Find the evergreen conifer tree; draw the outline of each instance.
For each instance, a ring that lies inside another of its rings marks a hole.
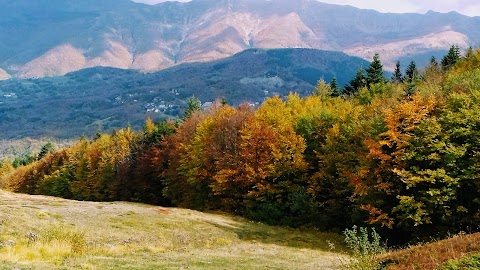
[[[201,110],[201,101],[197,98],[194,96],[193,96],[189,98],[187,102],[187,107],[185,111],[184,118],[185,119],[189,118],[192,114],[196,112]]]
[[[457,62],[460,58],[460,50],[458,46],[454,45],[452,45],[449,50],[448,54],[444,56],[444,57],[441,62],[443,70],[447,70]]]
[[[405,72],[406,76],[405,75],[405,80],[410,83],[414,81],[418,78],[418,71],[416,67],[416,65],[414,61],[411,61],[411,62],[407,68]]]
[[[336,77],[334,77],[331,82],[330,85],[330,86],[332,93],[331,95],[335,97],[340,96],[341,92],[340,94],[340,88],[339,90],[338,83]]]
[[[348,95],[354,95],[362,88],[366,86],[366,80],[363,69],[359,69],[354,79],[351,80],[348,85],[345,86],[344,93]]]
[[[403,81],[403,77],[401,71],[400,65],[400,61],[397,61],[394,73],[392,76],[392,82],[397,83],[402,83]]]
[[[228,105],[228,101],[227,101],[226,97],[222,97],[220,102],[222,106],[224,106]]]
[[[374,56],[369,68],[365,70],[367,74],[366,80],[368,88],[371,84],[381,83],[385,82],[385,78],[383,74],[383,66],[381,63],[378,53],[377,52]]]
[[[55,146],[50,142],[49,142],[43,146],[42,147],[39,154],[38,155],[38,160],[42,159],[44,157],[49,153],[53,152],[55,150]]]
[[[469,58],[473,56],[474,55],[474,51],[472,47],[471,46],[466,50],[464,58]]]

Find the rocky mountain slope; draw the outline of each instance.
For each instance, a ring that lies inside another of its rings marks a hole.
[[[431,51],[446,50],[452,43],[464,47],[478,45],[480,34],[480,17],[473,18],[454,13],[443,14],[432,12],[425,14],[384,14],[374,11],[321,3],[315,0],[194,0],[188,3],[166,2],[153,6],[136,3],[126,0],[15,0],[0,0],[0,80],[11,76],[25,78],[60,75],[88,67],[105,66],[151,72],[185,62],[203,62],[227,57],[249,48],[314,48],[341,51],[370,60],[374,52],[380,52],[386,68],[391,68],[396,59],[414,58],[418,55],[428,55]]]
[[[10,79],[9,78],[11,77],[7,72],[2,69],[0,69],[0,80]]]

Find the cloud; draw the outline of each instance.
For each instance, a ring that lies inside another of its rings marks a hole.
[[[430,10],[433,10],[439,12],[447,12],[454,11],[471,16],[480,16],[480,5],[479,0],[403,0],[384,0],[380,1],[378,0],[318,0],[321,2],[343,5],[349,5],[360,8],[377,10],[381,12],[402,13],[424,13]],[[169,0],[134,0],[132,1],[150,4],[155,4],[168,1]],[[179,2],[188,2],[191,0],[179,0]]]

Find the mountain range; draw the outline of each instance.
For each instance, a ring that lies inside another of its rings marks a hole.
[[[445,14],[433,12],[422,14],[384,14],[375,11],[322,3],[315,0],[195,0],[186,3],[166,2],[151,6],[124,0],[0,0],[0,80],[12,77],[33,78],[62,75],[85,68],[100,66],[137,70],[143,72],[153,72],[185,62],[203,62],[221,59],[251,48],[309,48],[338,51],[370,60],[377,51],[387,69],[392,69],[396,60],[427,59],[432,55],[440,55],[454,43],[462,48],[478,45],[480,40],[480,17],[469,17],[453,12]]]

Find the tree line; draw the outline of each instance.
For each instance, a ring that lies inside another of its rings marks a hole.
[[[342,90],[333,82],[320,81],[312,95],[303,97],[293,93],[283,99],[279,97],[268,98],[257,110],[245,105],[234,107],[220,101],[203,111],[195,99],[191,99],[185,116],[182,120],[154,123],[147,118],[143,131],[135,132],[127,128],[108,134],[100,134],[92,140],[82,139],[71,147],[47,153],[39,160],[16,169],[4,162],[0,169],[6,189],[33,194],[44,194],[79,200],[124,200],[204,210],[222,210],[271,224],[297,227],[313,226],[323,230],[342,230],[355,224],[375,226],[394,243],[416,241],[463,231],[478,231],[480,219],[480,99],[480,51],[469,50],[462,58],[455,46],[440,64],[433,60],[422,72],[410,65],[404,77],[399,69],[389,81],[384,77],[382,65],[377,54],[366,71],[360,70],[355,78]]]

